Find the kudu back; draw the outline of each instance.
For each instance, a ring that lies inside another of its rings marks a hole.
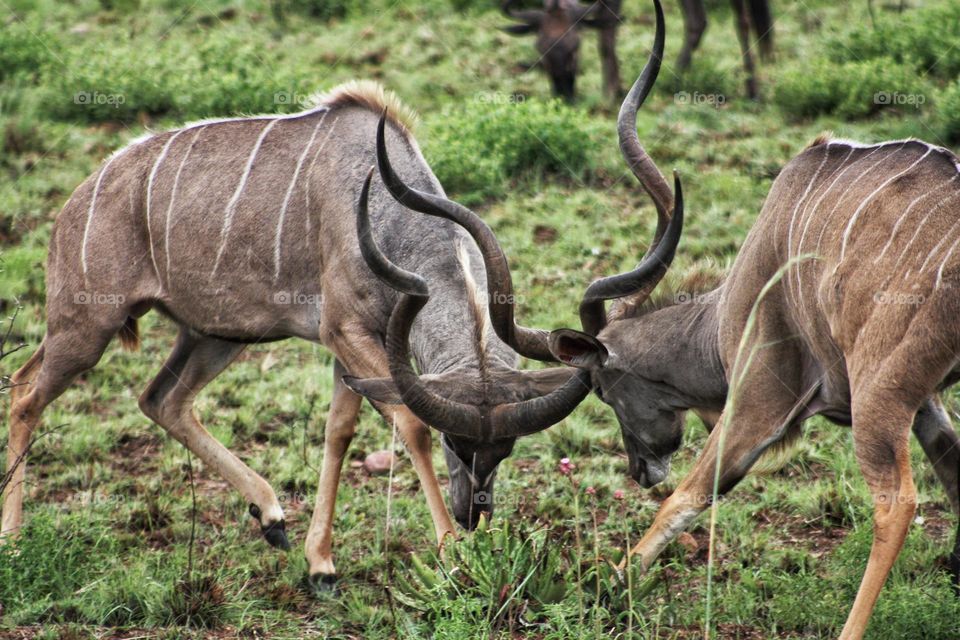
[[[797,436],[804,421],[816,414],[852,427],[855,454],[874,501],[874,542],[857,596],[840,638],[862,638],[881,588],[903,544],[917,504],[908,446],[912,430],[932,464],[954,510],[958,509],[959,440],[937,394],[960,379],[960,160],[950,151],[915,139],[867,145],[821,136],[787,164],[775,180],[761,212],[725,280],[715,289],[690,298],[690,304],[650,305],[650,294],[665,274],[680,237],[684,207],[678,179],[672,189],[644,149],[636,133],[636,112],[653,87],[663,55],[666,28],[659,0],[655,0],[657,31],[652,55],[621,107],[618,129],[624,159],[657,206],[658,230],[640,266],[631,272],[601,279],[588,286],[579,307],[584,332],[562,329],[549,334],[515,324],[512,306],[490,309],[494,330],[510,345],[539,353],[545,344],[555,359],[588,374],[600,398],[614,409],[623,434],[632,476],[645,487],[665,479],[671,457],[681,443],[685,411],[718,416],[698,461],[660,508],[653,524],[630,554],[648,568],[665,547],[719,496],[731,491],[763,454]],[[506,259],[499,247],[482,247],[492,301],[499,282],[509,282]],[[470,222],[457,203],[447,203],[443,217]],[[607,312],[604,301],[616,300]]]
[[[295,337],[324,344],[335,354],[334,391],[327,420],[320,484],[306,545],[311,581],[319,589],[333,585],[332,521],[341,465],[353,435],[361,400],[342,380],[347,374],[370,379],[377,406],[406,443],[429,506],[438,540],[453,529],[431,461],[429,429],[388,384],[390,368],[383,337],[399,295],[371,272],[361,255],[354,206],[364,176],[374,162],[379,120],[381,144],[390,143],[398,174],[427,193],[443,194],[407,126],[411,118],[399,102],[373,83],[348,83],[318,99],[316,106],[297,114],[206,121],[144,138],[115,153],[71,195],[53,227],[47,267],[46,334],[40,347],[14,377],[7,464],[14,471],[3,502],[2,532],[15,535],[21,527],[25,458],[43,409],[63,392],[75,377],[95,365],[114,335],[131,347],[136,341],[136,318],[155,308],[180,328],[172,354],[140,399],[141,410],[215,470],[246,498],[269,543],[288,548],[283,511],[271,486],[208,433],[193,413],[193,398],[250,344]],[[541,400],[572,377],[570,372],[519,372],[514,369],[519,356],[490,331],[482,296],[487,280],[477,245],[458,225],[410,217],[377,179],[369,188],[370,233],[395,263],[417,270],[430,280],[432,296],[411,332],[410,344],[426,386],[442,388],[464,400],[488,405]],[[468,529],[491,504],[475,504],[475,493],[491,494],[497,464],[510,453],[515,436],[501,431],[495,441],[477,432],[444,437],[454,515]],[[498,400],[485,393],[495,387]]]

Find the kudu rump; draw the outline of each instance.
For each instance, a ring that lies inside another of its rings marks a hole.
[[[712,502],[716,464],[721,455],[718,494],[728,493],[767,449],[796,437],[804,420],[816,414],[852,427],[856,457],[874,499],[875,537],[865,573],[841,638],[861,638],[884,581],[903,543],[917,504],[907,445],[912,427],[956,510],[958,502],[959,441],[937,395],[960,378],[960,292],[960,164],[950,151],[913,140],[864,145],[821,137],[788,164],[775,180],[763,209],[724,282],[715,290],[692,298],[694,302],[658,308],[644,303],[665,273],[680,236],[683,209],[678,180],[673,192],[636,137],[636,113],[654,84],[663,55],[664,22],[659,0],[655,0],[657,30],[652,56],[621,107],[618,123],[621,150],[630,168],[653,199],[659,216],[655,240],[636,271],[599,280],[588,288],[579,307],[584,333],[562,328],[549,334],[514,325],[510,277],[505,257],[497,244],[481,242],[482,221],[458,204],[405,187],[391,188],[409,208],[458,221],[477,238],[487,269],[492,324],[499,337],[519,351],[538,358],[548,349],[555,358],[587,375],[603,401],[613,407],[622,429],[631,474],[642,486],[652,486],[666,477],[671,456],[680,445],[685,410],[720,414],[697,463],[661,507],[651,528],[631,552],[645,567]],[[415,297],[424,295],[407,275],[406,290]],[[619,299],[608,314],[603,301]]]
[[[154,308],[173,320],[180,330],[171,356],[139,400],[142,411],[221,475],[244,496],[270,544],[288,548],[283,511],[270,485],[203,429],[193,411],[193,398],[250,344],[295,337],[325,344],[335,354],[334,392],[325,429],[324,459],[306,550],[311,580],[318,589],[331,586],[335,574],[331,548],[333,511],[342,462],[353,435],[362,399],[341,381],[346,374],[367,378],[390,376],[390,362],[383,341],[398,295],[375,278],[360,255],[354,207],[363,176],[373,161],[378,114],[388,114],[379,138],[389,138],[404,179],[441,198],[443,192],[405,125],[403,108],[374,84],[354,83],[337,88],[303,113],[201,122],[146,138],[115,153],[71,195],[53,228],[47,270],[46,334],[40,347],[14,377],[7,465],[14,470],[3,504],[2,532],[10,536],[21,528],[25,456],[42,412],[81,373],[94,366],[115,334],[130,347],[136,343],[136,318]],[[403,393],[410,407],[376,405],[405,441],[429,506],[438,539],[453,530],[432,465],[429,431],[418,415],[452,436],[443,436],[454,516],[470,529],[486,505],[474,505],[474,493],[492,493],[496,465],[511,452],[517,432],[545,426],[572,410],[588,391],[565,384],[581,375],[572,371],[517,372],[517,354],[490,332],[482,294],[486,277],[476,245],[458,225],[411,219],[377,181],[368,190],[376,211],[370,223],[373,235],[396,263],[416,267],[432,281],[431,300],[409,333],[414,356],[425,375],[420,390],[434,387],[499,411],[489,424],[499,436],[491,442],[465,432],[455,418],[423,407],[419,396]]]

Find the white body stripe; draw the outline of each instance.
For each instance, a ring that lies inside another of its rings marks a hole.
[[[897,259],[896,265],[893,271],[895,273],[899,271],[899,266],[903,259],[909,249],[919,236],[921,231],[932,213],[937,211],[950,200],[958,195],[958,191],[946,196],[938,202],[924,218],[920,222],[917,226],[913,235],[910,240],[903,248]]]
[[[935,288],[939,288],[941,284],[943,272],[950,258],[958,246],[960,246],[960,236],[954,241],[954,242],[945,256],[938,269],[935,284]]]
[[[175,176],[170,195],[165,222],[164,245],[166,256],[166,268],[165,272],[168,288],[170,283],[171,258],[170,237],[174,207],[173,209],[181,174],[186,163],[203,129],[197,128],[188,148],[180,162]]]
[[[942,187],[951,185],[960,175],[960,174],[954,176],[948,181],[939,187],[921,195],[914,199],[900,217],[892,230],[888,239],[882,250],[874,260],[875,264],[879,262],[892,245],[894,239],[902,226],[907,219],[911,210],[921,201],[933,195]]]
[[[299,158],[292,178],[287,190],[280,210],[276,233],[274,251],[274,279],[275,283],[279,279],[281,259],[281,247],[282,233],[286,212],[303,164],[321,126],[326,118],[325,112],[314,128],[307,144]]]
[[[307,212],[305,218],[306,232],[309,236],[311,230],[310,213],[310,178],[314,166],[320,156],[320,153],[332,136],[334,129],[333,125],[328,128],[326,136],[314,154],[310,164],[306,170],[307,176],[307,182],[305,188],[305,208]]]
[[[851,148],[848,154],[840,164],[832,175],[837,175],[830,184],[823,192],[814,204],[804,209],[805,216],[808,209],[811,213],[806,218],[806,223],[797,244],[797,254],[802,253],[802,249],[805,238],[811,222],[815,216],[814,214],[826,195],[836,184],[840,178],[853,164],[846,165],[855,150]],[[805,217],[801,216],[801,221]]]
[[[163,147],[154,164],[148,178],[146,193],[146,214],[145,212],[148,241],[150,245],[150,254],[152,263],[157,277],[158,283],[162,291],[161,278],[158,268],[155,255],[155,244],[152,239],[151,210],[151,203],[153,184],[160,167],[174,141],[177,139],[184,130],[179,130],[171,136]]]
[[[851,181],[851,184],[855,184],[865,177],[866,175],[889,158],[885,155],[872,164]],[[837,198],[834,206],[826,217],[826,220],[830,220],[839,208],[844,198],[851,189],[849,186],[846,191]],[[820,249],[827,226],[827,222],[825,221],[818,238],[814,253],[819,255]],[[862,158],[861,160],[866,160],[882,147],[878,147]],[[855,163],[850,166],[854,166]]]
[[[862,201],[851,217],[846,227],[842,237],[840,256],[840,262],[844,259],[846,247],[852,230],[861,213],[867,204],[878,194],[895,180],[906,174],[914,168],[931,153],[932,149],[928,147],[927,151],[908,167],[885,181],[879,186]]]
[[[266,136],[278,121],[278,119],[273,119],[264,127],[248,157],[241,179],[235,190],[224,211],[224,220],[221,233],[221,241],[211,274],[211,278],[215,275],[226,246],[236,205],[245,187],[253,166],[256,157],[262,143]]]
[[[87,246],[91,227],[94,215],[98,193],[105,174],[110,166],[120,154],[113,154],[102,167],[95,183],[94,189],[92,194],[83,235],[81,250],[81,261],[82,271],[85,279],[88,270],[87,259]]]

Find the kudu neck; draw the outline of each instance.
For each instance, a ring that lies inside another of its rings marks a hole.
[[[678,409],[722,409],[727,391],[726,379],[720,356],[718,337],[719,326],[718,305],[720,289],[715,290],[636,317],[615,321],[601,336],[610,331],[610,342],[625,345],[626,355],[636,363],[630,369],[648,379],[663,383],[668,388]]]

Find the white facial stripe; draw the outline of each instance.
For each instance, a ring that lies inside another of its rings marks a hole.
[[[840,262],[844,259],[846,247],[852,230],[865,206],[878,194],[894,181],[912,170],[931,153],[932,149],[928,147],[926,152],[908,167],[885,181],[864,199],[852,215],[844,232],[842,238],[840,256]]]
[[[81,249],[81,259],[82,271],[85,279],[87,272],[87,246],[91,227],[94,215],[98,193],[100,189],[104,176],[110,166],[120,154],[113,154],[104,165],[98,175],[91,198],[84,230]]]
[[[328,113],[324,113],[315,126],[308,142],[298,160],[295,171],[287,190],[279,214],[275,240],[274,253],[275,270],[274,273],[274,283],[279,279],[281,258],[281,247],[282,233],[285,216],[289,203],[291,197],[302,167],[309,150],[315,139],[317,134]]]
[[[226,246],[235,211],[236,205],[245,187],[258,152],[264,139],[279,119],[272,119],[260,134],[254,146],[249,155],[242,177],[224,211],[224,220],[221,235],[221,241],[210,278],[215,276],[217,270]]]
[[[162,149],[155,162],[149,175],[146,192],[146,223],[151,259],[158,282],[162,282],[160,276],[156,261],[154,243],[151,235],[152,231],[151,218],[151,201],[153,184],[160,167],[174,141],[177,139],[184,130],[179,130],[170,137]]]
[[[910,211],[921,201],[931,196],[941,189],[952,184],[960,175],[960,174],[954,176],[942,185],[919,196],[912,201],[904,212],[900,217],[892,230],[889,238],[879,255],[874,260],[875,264],[879,262],[891,246],[901,227],[909,216]]]
[[[171,257],[170,237],[172,224],[172,218],[174,210],[174,204],[181,174],[186,163],[203,129],[198,127],[194,136],[178,167],[174,180],[167,209],[165,223],[164,246],[166,254],[166,272],[165,270],[168,288],[170,283]]]

